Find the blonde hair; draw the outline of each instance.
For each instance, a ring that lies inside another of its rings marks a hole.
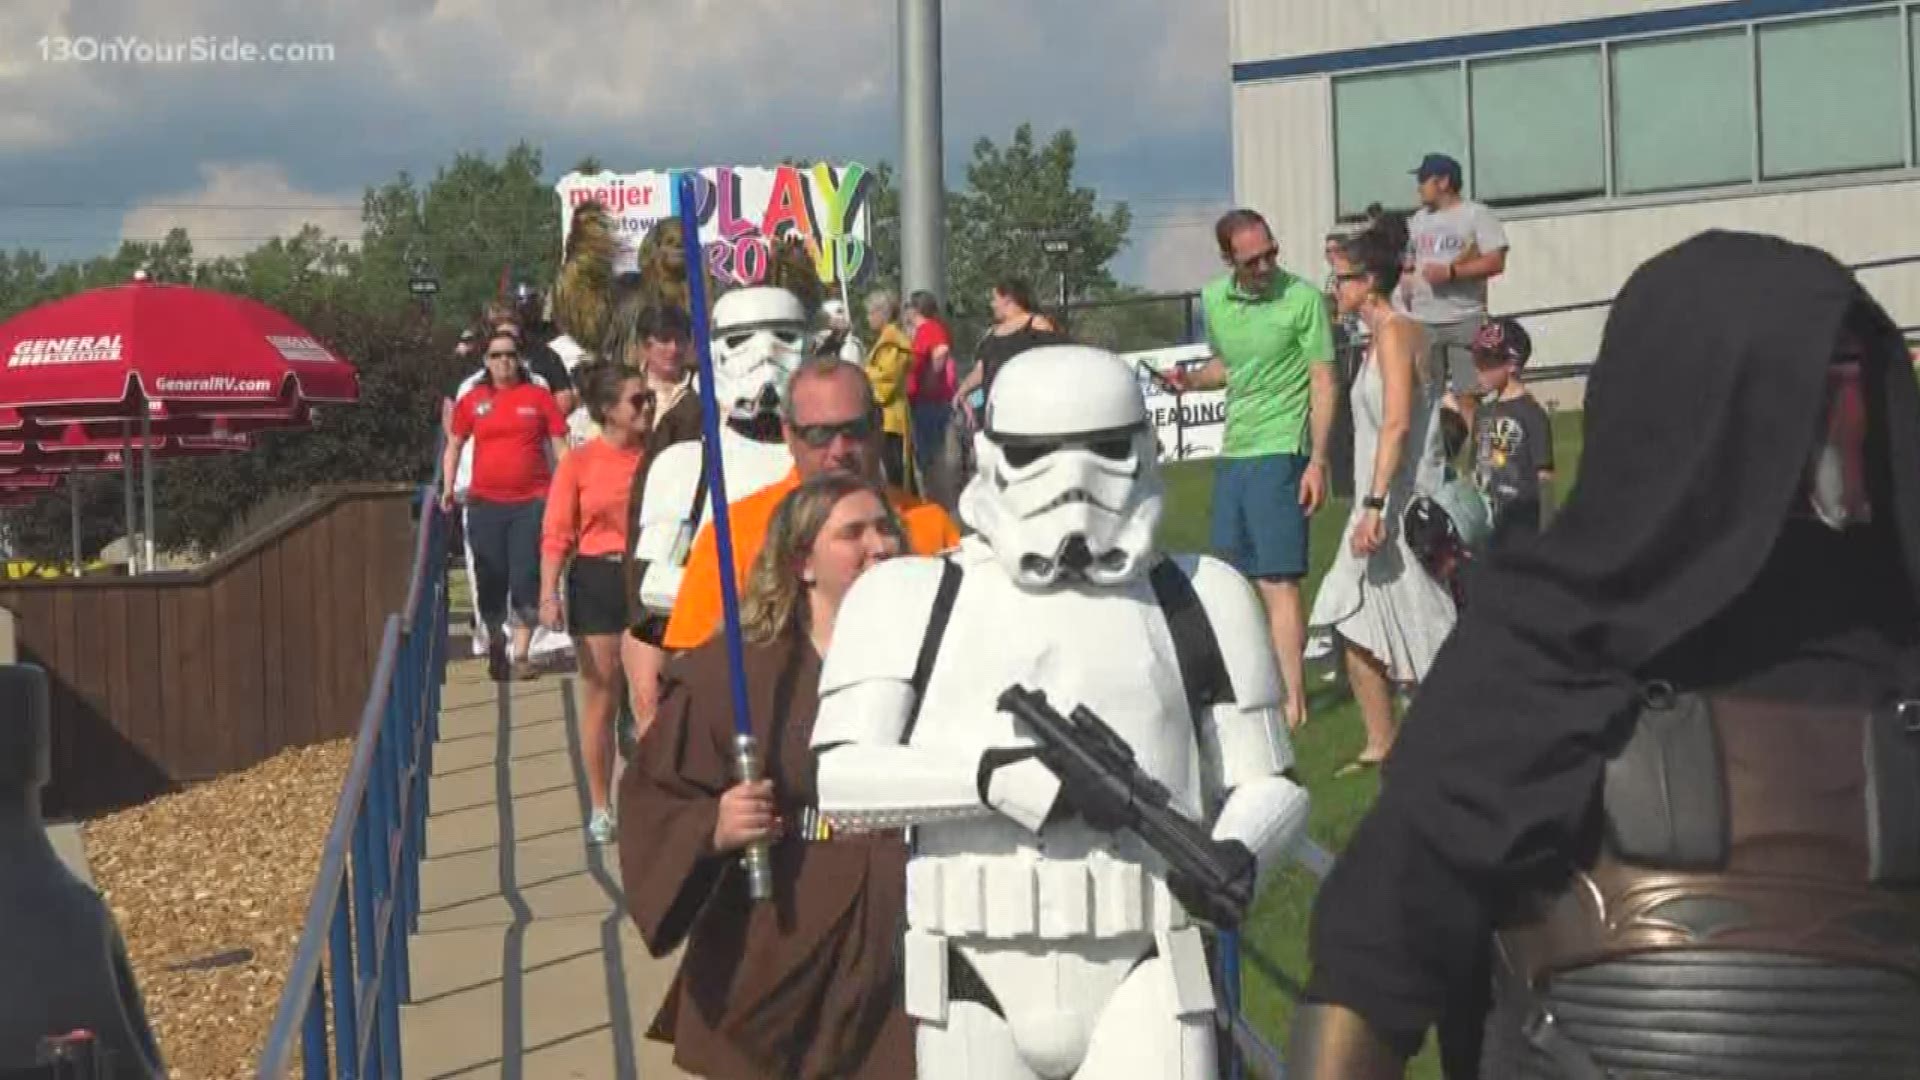
[[[886,509],[887,527],[904,546],[904,530],[883,489],[853,474],[834,471],[813,476],[783,498],[770,520],[760,551],[750,569],[741,606],[741,626],[744,639],[753,644],[768,644],[790,630],[805,627],[810,609],[805,602],[806,585],[800,580],[799,565],[812,549],[834,508],[846,497],[864,491],[873,494]]]

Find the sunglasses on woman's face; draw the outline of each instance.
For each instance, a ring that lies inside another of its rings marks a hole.
[[[856,441],[864,441],[872,435],[875,426],[871,417],[860,417],[842,422],[805,425],[799,424],[794,425],[794,431],[804,443],[813,448],[823,448],[831,444],[835,437],[842,435]]]
[[[491,351],[486,354],[486,359],[517,359],[519,354],[515,351]]]
[[[642,391],[631,395],[627,400],[627,404],[636,411],[640,411],[652,406],[655,398],[651,392]]]

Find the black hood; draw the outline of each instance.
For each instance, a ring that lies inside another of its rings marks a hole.
[[[1586,396],[1585,441],[1576,488],[1547,531],[1482,563],[1470,583],[1471,602],[1417,698],[1385,771],[1384,799],[1403,800],[1422,833],[1463,872],[1534,870],[1566,849],[1586,819],[1601,768],[1649,671],[1694,631],[1735,606],[1777,562],[1803,491],[1806,464],[1824,423],[1827,373],[1843,325],[1866,345],[1870,488],[1886,583],[1909,612],[1920,575],[1920,390],[1897,327],[1842,265],[1824,252],[1771,237],[1715,231],[1697,236],[1648,261],[1630,277],[1613,304]]]

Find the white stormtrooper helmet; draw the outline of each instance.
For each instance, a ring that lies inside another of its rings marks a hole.
[[[1164,495],[1153,430],[1136,376],[1118,356],[1103,349],[1077,345],[1052,345],[1026,350],[1007,362],[996,378],[987,405],[984,429],[974,437],[978,470],[959,500],[960,515],[983,536],[1014,580],[1025,588],[1048,588],[1067,578],[1109,587],[1133,579],[1150,568]]]
[[[745,421],[776,416],[788,378],[804,357],[808,333],[806,312],[798,298],[786,289],[756,285],[726,292],[714,303],[712,343],[719,406],[726,418]]]

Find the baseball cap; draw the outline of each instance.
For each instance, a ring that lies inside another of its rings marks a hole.
[[[1418,167],[1412,173],[1417,179],[1424,180],[1431,177],[1447,177],[1458,183],[1462,175],[1462,170],[1458,161],[1447,154],[1435,152],[1425,155]]]
[[[1530,336],[1521,324],[1509,317],[1502,317],[1489,320],[1483,324],[1475,336],[1471,350],[1476,357],[1485,356],[1504,362],[1509,361],[1524,366],[1530,357],[1532,349]]]

